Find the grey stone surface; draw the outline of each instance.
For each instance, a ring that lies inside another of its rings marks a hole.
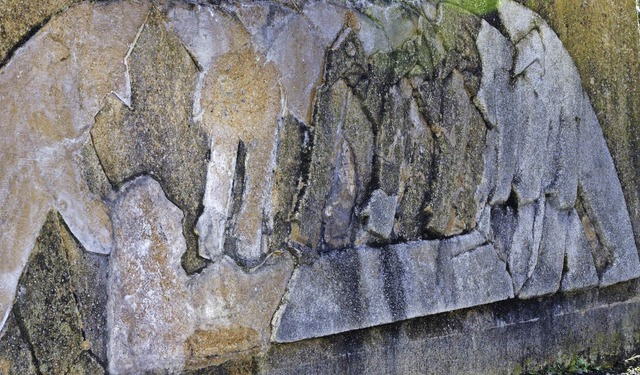
[[[368,231],[385,239],[389,237],[393,228],[393,226],[397,204],[397,195],[388,196],[383,190],[378,189],[373,192],[369,201],[365,209],[365,214],[368,218],[366,228]]]
[[[510,374],[542,372],[555,364],[565,368],[580,357],[594,363],[612,362],[635,354],[640,343],[636,334],[640,320],[640,306],[636,296],[639,283],[633,282],[600,290],[596,289],[567,296],[562,295],[541,299],[503,301],[485,306],[432,316],[321,338],[274,346],[265,356],[254,358],[253,374],[337,373],[357,374]]]
[[[597,250],[607,253],[608,263],[605,269],[601,271],[600,284],[605,286],[640,276],[640,270],[637,250],[635,244],[630,220],[615,168],[593,110],[589,102],[585,97],[581,121],[578,126],[578,136],[580,147],[578,153],[580,162],[579,167],[579,190],[589,217],[596,227],[598,238],[604,248]]]
[[[480,235],[467,235],[465,240],[455,237],[450,241],[419,241],[379,248],[360,247],[331,252],[321,256],[313,265],[300,265],[292,277],[284,303],[276,314],[272,339],[276,342],[290,342],[308,338],[317,337],[448,311],[489,303],[514,297],[512,283],[505,264],[499,259],[492,245],[478,246],[484,242]]]
[[[573,245],[567,237],[571,234],[571,224],[570,211],[560,210],[553,202],[546,201],[544,211],[544,219],[541,240],[534,269],[518,294],[519,298],[524,298],[547,295],[554,293],[559,290],[565,261],[565,252],[569,252],[569,246]],[[573,248],[570,250],[574,255],[577,249]]]
[[[583,226],[578,214],[574,209],[568,214],[568,221],[567,225],[568,229],[566,236],[566,246],[565,265],[567,269],[563,277],[561,286],[562,290],[569,292],[584,288],[594,287],[598,285],[598,278],[590,246],[584,232]]]
[[[314,265],[302,266],[297,270],[276,324],[275,341],[287,341],[339,332],[513,297],[530,298],[553,294],[559,290],[565,276],[563,291],[591,287],[593,283],[593,265],[585,255],[573,208],[580,192],[585,212],[600,242],[600,283],[604,285],[636,278],[640,268],[624,201],[610,156],[603,149],[604,141],[571,59],[549,27],[535,14],[515,3],[499,2],[498,11],[509,37],[483,21],[476,41],[483,72],[475,102],[489,126],[485,139],[483,122],[469,104],[466,88],[474,82],[453,68],[444,81],[414,82],[427,123],[434,134],[433,156],[436,161],[427,199],[418,204],[425,215],[423,234],[455,235],[449,240],[386,246],[381,250],[364,247],[349,248],[347,236],[335,241],[336,228],[342,227],[344,237],[352,230],[348,214],[336,215],[335,220],[325,215],[321,226],[307,221],[326,237],[318,245],[327,244],[330,249],[346,248],[338,253],[321,256]],[[373,270],[361,269],[362,264],[376,266],[372,261],[359,262],[355,253],[369,254],[378,250],[387,262],[396,258],[395,275],[384,292],[390,315],[369,313],[367,309],[379,296],[374,297],[375,282],[343,281],[335,285],[326,280],[337,280],[350,268],[357,269],[351,278],[359,280]],[[336,46],[353,38],[352,34],[342,33],[327,60],[328,83],[345,76],[341,89],[345,98],[350,96],[349,87],[361,66],[358,49],[354,47],[351,66]],[[394,143],[399,139],[383,121],[379,150],[393,172]],[[386,105],[411,119],[411,105],[402,104],[404,87],[400,84]],[[338,145],[343,126],[330,121],[334,128],[325,128],[317,141]],[[333,210],[336,204],[335,190],[346,177],[332,182],[326,177],[325,191],[310,200],[327,195],[327,207]],[[483,160],[487,165],[465,170],[465,153],[474,160]],[[386,178],[378,183],[392,192],[401,187]],[[473,229],[481,218],[487,221],[483,228],[463,236],[454,236]],[[396,216],[403,217],[406,203],[400,195]],[[351,213],[355,195],[348,196],[344,213]],[[396,224],[390,233],[416,233]],[[614,221],[619,223],[615,247],[611,242]],[[442,6],[443,19],[456,17],[447,6]],[[346,176],[346,169],[337,164],[335,176]],[[605,176],[617,186],[609,188],[598,177]],[[468,249],[466,237],[480,240]],[[474,187],[468,198],[464,198],[466,186]],[[367,238],[360,235],[357,244],[367,244]],[[582,179],[589,179],[589,188],[582,187]],[[344,145],[333,149],[344,155]],[[486,270],[502,275],[493,279]],[[361,213],[369,214],[371,206],[365,206]],[[467,134],[473,134],[479,141],[468,140]],[[423,265],[419,272],[414,269],[416,263]],[[332,108],[328,101],[321,106]],[[442,29],[450,27],[444,20]],[[353,310],[362,312],[353,317]]]

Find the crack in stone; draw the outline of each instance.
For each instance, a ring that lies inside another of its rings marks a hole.
[[[20,334],[23,339],[27,344],[35,370],[38,375],[43,375],[40,369],[40,362],[38,358],[35,353],[35,347],[29,335],[22,317],[18,307],[14,305],[13,312],[16,321],[20,332]]]

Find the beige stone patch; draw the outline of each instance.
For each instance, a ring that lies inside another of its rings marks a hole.
[[[224,242],[222,236],[231,237],[236,244],[238,260],[254,266],[264,255],[267,249],[262,242],[263,222],[270,217],[270,196],[277,143],[277,126],[281,113],[277,69],[249,46],[230,52],[217,59],[205,79],[202,91],[202,126],[211,138],[211,159],[208,170],[207,185],[204,201],[205,210],[198,224],[201,241],[200,248],[205,250],[204,255],[213,258],[222,254]],[[234,178],[244,183],[241,196],[236,196],[236,212],[232,213],[232,191]],[[236,155],[240,155],[239,147],[245,150],[244,160],[236,160]],[[244,171],[244,176],[234,176],[239,168]],[[232,216],[232,223],[227,223],[227,216]]]
[[[71,0],[44,0],[40,1],[18,0],[9,0],[0,3],[0,64],[9,57],[10,51],[16,47],[22,39],[26,37],[33,29],[38,27],[47,21],[51,17],[77,1]]]
[[[100,108],[102,99],[111,92],[122,92],[126,91],[124,58],[148,10],[149,4],[123,3],[81,4],[54,18],[23,46],[0,71],[0,131],[3,135],[0,139],[0,204],[3,208],[0,212],[0,276],[0,327],[4,324],[15,293],[17,282],[45,218],[46,212],[53,206],[60,211],[74,234],[88,251],[107,253],[111,250],[111,230],[104,205],[91,193],[79,173],[80,169],[75,156],[86,138],[85,130],[93,124],[93,118]],[[107,33],[113,37],[104,38]]]
[[[206,331],[197,329],[189,338],[185,343],[185,352],[187,356],[187,367],[198,368],[213,365],[217,365],[234,357],[239,357],[249,355],[251,351],[256,352],[256,344],[259,340],[259,334],[255,331],[249,328],[240,326],[235,326],[228,328],[217,328]],[[233,353],[229,355],[220,355],[229,352]]]

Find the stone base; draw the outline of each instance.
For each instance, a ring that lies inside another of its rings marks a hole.
[[[538,371],[556,363],[568,364],[573,358],[582,357],[598,363],[613,362],[640,349],[640,282],[634,281],[613,286],[572,295],[562,295],[536,300],[510,300],[479,307],[431,316],[363,330],[290,344],[274,345],[266,355],[241,362],[228,363],[218,368],[210,368],[192,373],[228,373],[287,374],[514,374]]]

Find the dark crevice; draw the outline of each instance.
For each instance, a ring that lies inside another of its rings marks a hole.
[[[380,125],[370,119],[373,142],[373,148],[371,168],[371,177],[368,185],[365,190],[366,199],[363,201],[368,201],[371,195],[375,190],[380,189],[381,184],[380,180],[382,171],[382,158],[380,155],[382,152],[381,147],[381,129],[382,125]],[[382,100],[382,107],[385,108],[386,95],[383,95]],[[384,119],[386,111],[383,111],[382,119]]]
[[[515,189],[512,189],[508,198],[505,202],[504,201],[503,207],[510,209],[515,213],[516,217],[518,213],[518,200],[517,195],[515,191]]]
[[[298,190],[293,208],[291,212],[291,218],[294,218],[299,211],[304,196],[309,182],[310,172],[312,161],[312,155],[314,143],[314,128],[305,127],[304,131],[300,133],[302,147],[300,165],[298,184]],[[314,108],[314,112],[316,112],[318,108]]]
[[[16,52],[34,36],[41,29],[56,15],[64,11],[67,8],[65,8],[44,19],[43,21],[37,24],[27,31],[28,32],[16,42],[13,47],[8,50],[4,58],[0,60],[0,70],[9,62]]]
[[[28,333],[26,326],[19,310],[20,310],[18,306],[14,304],[13,313],[15,318],[20,332],[20,334],[23,339],[28,346],[32,361],[34,365],[36,373],[39,375],[42,375],[42,372],[40,370],[40,362],[35,353],[35,347]]]
[[[232,258],[238,263],[243,264],[247,263],[238,255],[238,247],[237,240],[234,235],[235,229],[240,211],[242,207],[245,189],[246,167],[246,160],[247,152],[245,144],[242,140],[239,140],[237,150],[235,167],[231,195],[232,202],[231,206],[231,210],[228,216],[225,231],[224,252]]]
[[[65,259],[67,262],[67,272],[70,276],[69,288],[72,294],[75,303],[77,316],[78,316],[79,324],[83,342],[87,341],[86,334],[84,328],[85,324],[80,307],[81,307],[81,303],[74,286],[73,280],[74,276],[72,271],[71,273],[71,261],[69,255],[69,251],[65,249],[64,253]],[[58,222],[72,239],[77,246],[80,242],[75,238],[61,215],[57,212]],[[80,244],[79,251],[86,251]]]
[[[101,360],[91,349],[88,350],[84,352],[88,355],[93,359],[106,371],[108,367],[108,365]]]
[[[483,19],[492,26],[496,29],[505,37],[510,40],[506,28],[502,22],[499,15],[498,11],[496,10],[497,11],[490,12],[482,16],[482,20]]]

